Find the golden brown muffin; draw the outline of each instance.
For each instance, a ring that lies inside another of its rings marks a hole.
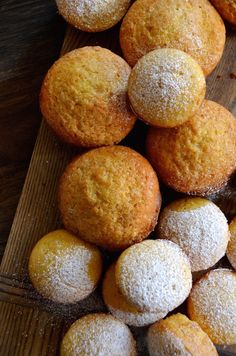
[[[150,356],[165,356],[169,355],[190,356],[217,356],[218,354],[214,345],[206,333],[201,329],[197,323],[190,320],[184,315],[178,313],[156,323],[151,326],[148,331],[148,335],[147,339],[149,352]]]
[[[157,48],[161,48],[166,47],[179,49],[191,55],[199,64],[202,68],[205,75],[209,75],[218,63],[223,52],[225,41],[225,29],[224,24],[217,12],[208,0],[137,0],[130,8],[123,21],[120,32],[120,42],[123,53],[128,63],[132,66],[145,54]]]
[[[229,226],[230,232],[230,239],[227,250],[227,256],[231,264],[236,271],[236,217],[234,217],[234,218],[231,222]]]
[[[67,142],[78,146],[93,147],[104,145],[109,145],[119,142],[130,132],[135,122],[135,116],[132,112],[127,103],[127,93],[128,79],[130,72],[130,67],[122,58],[105,48],[88,46],[70,52],[56,61],[47,74],[42,86],[40,98],[40,102],[41,110],[46,120],[58,136]]]
[[[161,198],[157,176],[148,161],[138,153],[128,147],[118,146],[100,148],[92,150],[74,159],[68,166],[60,181],[59,194],[59,205],[64,224],[67,229],[77,234],[86,240],[108,249],[123,249],[146,238],[156,225],[161,202]]]
[[[128,302],[125,298],[120,292],[116,284],[115,277],[115,262],[108,269],[104,278],[103,285],[103,298],[105,303],[111,314],[122,321],[126,324],[131,325],[138,327],[145,326],[154,323],[154,322],[163,318],[166,316],[167,312],[159,311],[161,312],[142,312]]]
[[[168,127],[173,127],[181,124],[193,116],[197,111],[205,96],[206,86],[205,78],[201,68],[193,58],[184,52],[174,49],[167,48],[165,49],[159,49],[152,51],[145,55],[137,62],[130,75],[128,85],[128,94],[133,110],[147,123],[153,126]]]
[[[166,239],[178,244],[186,254],[190,260],[192,272],[195,272],[208,269],[213,266],[225,255],[227,246],[229,239],[229,229],[226,217],[220,209],[215,204],[208,200],[196,197],[192,198],[186,198],[172,202],[162,211],[157,228],[157,234],[159,238]]]
[[[56,230],[46,235],[38,241],[31,253],[29,261],[29,276],[36,290],[45,297],[56,302],[66,304],[71,303],[75,303],[83,299],[93,292],[99,280],[102,270],[102,258],[98,249],[94,246],[85,242],[64,230]]]
[[[209,272],[196,283],[194,285],[188,300],[188,313],[191,319],[197,322],[200,326],[208,335],[215,344],[227,344],[229,345],[236,344],[236,273],[228,269],[217,269]]]
[[[105,356],[137,356],[136,343],[129,328],[122,322],[110,315],[101,313],[95,313],[93,314],[89,314],[74,322],[64,337],[61,346],[61,356],[96,356],[100,355]]]
[[[189,194],[199,194],[204,195],[218,190],[223,187],[236,167],[236,120],[230,112],[220,105],[214,102],[208,100],[204,100],[202,105],[197,113],[191,119],[180,126],[171,129],[165,128],[150,128],[147,138],[147,154],[157,172],[158,176],[162,179],[164,183],[176,190],[182,192]]]
[[[65,19],[68,22],[72,25],[81,30],[89,32],[98,32],[103,31],[112,27],[119,22],[121,18],[125,15],[130,5],[131,0],[98,0],[94,1],[90,0],[56,0],[57,5],[60,13]]]
[[[236,25],[236,0],[211,0],[212,3],[218,11],[223,18],[231,23],[231,24]]]
[[[171,311],[181,304],[189,295],[192,285],[192,279],[190,263],[187,257],[177,244],[167,240],[147,240],[134,245],[124,251],[117,260],[115,273],[117,287],[129,303],[137,307],[139,311],[167,312]]]

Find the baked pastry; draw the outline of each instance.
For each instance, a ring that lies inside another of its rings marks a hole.
[[[156,224],[161,203],[161,198],[157,176],[149,163],[145,158],[135,151],[127,147],[121,146],[112,146],[110,147],[104,147],[92,150],[74,159],[67,167],[61,179],[59,189],[59,206],[64,224],[67,229],[82,237],[85,240],[93,243],[107,249],[114,250],[123,249],[146,238],[154,228]]]
[[[69,23],[75,27],[81,30],[89,32],[98,32],[103,31],[112,27],[119,22],[121,18],[125,15],[130,5],[131,0],[98,0],[94,1],[88,0],[56,0],[57,5],[60,13],[65,19]]]
[[[205,356],[217,356],[218,354],[214,345],[206,333],[201,329],[197,323],[190,320],[183,314],[178,313],[170,316],[165,319],[155,323],[149,329],[147,339],[149,354],[151,356],[158,356],[177,355],[186,356],[190,355]]]
[[[191,268],[188,258],[178,245],[170,241],[164,240],[147,240],[130,247],[121,254],[117,261],[115,274],[117,285],[120,291],[129,303],[137,307],[140,311],[167,312],[171,311],[181,304],[186,299],[190,292],[192,284]]]
[[[221,189],[226,183],[229,177],[236,167],[236,120],[230,112],[220,105],[214,102],[205,99],[199,110],[191,119],[180,126],[171,129],[165,128],[150,128],[147,138],[147,154],[157,173],[164,183],[178,191],[189,194],[199,194],[204,195]]]
[[[137,0],[130,8],[123,20],[120,31],[120,42],[123,53],[128,63],[132,66],[145,54],[155,49],[166,47],[179,49],[191,55],[199,64],[202,68],[205,75],[210,74],[219,62],[224,49],[225,39],[225,26],[220,16],[208,0],[190,0],[186,1],[180,0]]]
[[[212,3],[223,18],[229,22],[234,25],[236,25],[236,1],[234,0],[211,0]]]
[[[64,230],[56,230],[46,235],[37,242],[31,253],[28,266],[30,278],[35,289],[43,296],[55,302],[66,304],[78,302],[91,294],[96,287],[102,271],[102,257],[97,247],[85,242]]]
[[[122,322],[110,315],[101,313],[95,313],[93,314],[89,314],[74,322],[64,337],[61,346],[61,356],[73,356],[75,355],[94,356],[100,355],[105,356],[137,356],[135,341],[128,327]]]
[[[166,316],[167,312],[141,312],[135,307],[128,302],[121,293],[118,288],[116,284],[115,277],[115,263],[109,267],[107,271],[103,281],[103,298],[106,305],[111,314],[116,317],[122,321],[126,324],[138,327],[145,326],[154,323],[154,322],[163,318]]]
[[[215,344],[228,344],[226,345],[236,344],[236,272],[226,269],[217,269],[209,272],[194,285],[188,300],[188,313],[191,319],[197,322],[200,326],[208,335]]]
[[[201,68],[193,58],[184,52],[174,49],[167,48],[165,49],[159,49],[152,51],[145,55],[137,62],[130,75],[128,85],[128,91],[129,99],[133,109],[140,118],[150,125],[164,127],[173,127],[181,124],[186,121],[196,113],[205,96],[206,86],[205,78]]]
[[[120,57],[107,49],[99,47],[90,47],[88,46],[71,51],[56,61],[48,72],[43,83],[40,96],[40,104],[42,113],[50,127],[54,130],[57,135],[66,142],[77,146],[92,147],[115,144],[120,141],[130,132],[135,122],[135,116],[132,112],[127,103],[127,95],[128,79],[130,72],[130,68],[126,62]]]
[[[166,239],[178,244],[186,254],[190,261],[192,272],[195,272],[208,269],[213,266],[225,255],[227,246],[229,239],[229,230],[226,218],[222,211],[213,203],[211,201],[197,197],[186,198],[172,202],[161,213],[157,230],[157,234],[159,238]]]
[[[230,239],[227,250],[227,256],[230,262],[234,269],[236,269],[236,217],[234,217],[234,218],[231,222],[229,226],[230,232]]]

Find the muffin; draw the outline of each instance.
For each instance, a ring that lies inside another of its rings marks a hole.
[[[44,297],[56,302],[66,304],[78,302],[91,294],[96,287],[102,271],[102,258],[98,249],[94,246],[85,242],[64,230],[56,230],[46,235],[37,242],[31,253],[28,266],[30,278],[35,289]]]
[[[161,319],[165,317],[167,313],[165,312],[141,312],[135,307],[128,302],[120,292],[116,284],[115,277],[115,263],[111,265],[107,271],[103,281],[103,299],[107,307],[111,314],[122,321],[126,324],[138,327],[145,326],[153,323],[156,321]]]
[[[128,78],[130,74],[130,67],[122,58],[105,48],[88,46],[71,51],[56,61],[48,72],[45,78],[41,89],[40,100],[41,111],[48,124],[61,139],[70,144],[86,147],[95,147],[105,145],[111,145],[120,141],[131,131],[135,122],[135,117],[127,103],[127,96]]]
[[[130,5],[131,0],[98,0],[94,1],[88,0],[56,0],[59,12],[63,16],[65,20],[73,26],[83,31],[92,32],[98,32],[103,31],[112,27],[119,22],[121,18],[125,15]]]
[[[123,53],[128,63],[132,66],[145,54],[155,49],[167,47],[181,50],[191,55],[199,64],[202,68],[205,75],[210,74],[219,62],[223,52],[225,43],[225,25],[217,12],[208,0],[190,0],[186,1],[180,0],[137,0],[130,8],[123,20],[120,31],[120,42]]]
[[[190,320],[183,314],[178,313],[156,323],[151,326],[148,331],[147,341],[148,345],[149,355],[152,356],[177,355],[186,356],[190,355],[205,356],[217,356],[218,354],[214,345],[206,333],[201,329],[197,323]]]
[[[230,262],[234,269],[236,269],[236,217],[234,217],[234,218],[231,222],[229,226],[230,232],[230,239],[227,250],[227,256]]]
[[[173,202],[164,209],[160,216],[159,223],[157,229],[157,236],[162,239],[166,239],[178,244],[186,254],[190,261],[192,272],[195,272],[208,269],[213,266],[225,255],[227,246],[229,239],[229,230],[226,218],[222,211],[213,203],[208,200],[196,197],[192,198],[186,198]]]
[[[119,146],[112,146],[94,149],[74,159],[67,167],[61,179],[59,189],[59,205],[63,221],[67,229],[82,237],[85,240],[93,243],[107,249],[114,250],[123,249],[146,238],[154,228],[156,224],[161,203],[161,198],[157,176],[148,161],[137,152],[127,147]]]
[[[229,22],[234,25],[236,25],[236,1],[234,0],[211,0],[212,3],[218,11],[223,18]]]
[[[101,313],[95,313],[93,314],[89,314],[74,322],[64,337],[61,346],[61,356],[72,356],[76,355],[93,356],[101,355],[104,356],[137,356],[135,341],[128,327],[122,322],[110,315]]]
[[[150,128],[147,137],[147,154],[154,167],[158,175],[166,185],[180,192],[191,194],[197,194],[202,195],[211,193],[220,189],[226,184],[229,177],[236,168],[236,121],[232,114],[219,104],[205,99],[199,110],[191,119],[180,126],[171,129],[167,128]]]
[[[168,49],[157,49],[143,56],[132,69],[128,84],[128,91],[129,99],[133,109],[137,114],[141,118],[147,123],[153,126],[168,127],[173,127],[181,124],[186,121],[196,113],[205,96],[206,86],[205,78],[201,68],[195,60],[187,54],[179,50],[167,48]]]
[[[224,344],[233,345],[231,344],[236,344],[236,272],[226,269],[218,269],[211,271],[203,277],[194,285],[188,300],[188,312],[190,319],[196,321],[200,326],[208,335],[214,343],[219,345]]]
[[[121,254],[117,261],[115,271],[116,283],[120,291],[129,303],[137,307],[139,311],[167,312],[171,311],[181,304],[189,295],[192,285],[192,279],[190,263],[187,257],[178,245],[170,241],[164,240],[148,240],[130,247]]]

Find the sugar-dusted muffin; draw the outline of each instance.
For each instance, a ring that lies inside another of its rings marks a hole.
[[[61,356],[96,356],[100,355],[105,356],[137,356],[136,347],[136,343],[129,328],[119,320],[110,315],[101,313],[93,313],[85,316],[74,322],[64,337],[61,346]]]
[[[233,220],[231,222],[229,226],[230,232],[230,239],[227,250],[227,256],[230,262],[234,269],[236,269],[236,215]]]
[[[60,13],[65,19],[68,22],[72,25],[81,30],[89,32],[99,32],[110,28],[114,26],[124,16],[128,9],[130,4],[131,0],[98,0],[94,1],[88,0],[56,0],[57,5]]]
[[[136,307],[130,304],[121,293],[118,288],[116,284],[115,277],[115,263],[110,266],[110,267],[107,271],[103,283],[103,298],[105,303],[111,314],[119,319],[128,325],[132,325],[138,327],[145,326],[154,323],[154,322],[163,318],[166,316],[167,312],[159,311],[161,312],[147,312],[149,311],[143,312],[139,311]]]
[[[229,22],[234,25],[236,25],[236,1],[234,0],[211,0],[212,3],[218,11],[223,18]]]
[[[83,241],[77,237],[64,230],[56,230],[46,235],[37,242],[31,253],[28,268],[30,278],[35,289],[43,296],[55,302],[67,304],[71,303],[75,303],[83,299],[93,292],[97,285],[102,271],[102,257],[97,247]]]
[[[146,238],[154,228],[156,224],[161,203],[161,198],[157,176],[150,164],[145,158],[135,151],[127,147],[121,146],[110,146],[92,150],[74,159],[67,167],[61,179],[59,189],[59,205],[63,221],[67,229],[82,237],[83,239],[96,244],[104,248],[114,250],[123,249]]]
[[[205,96],[206,86],[205,78],[201,68],[197,62],[189,55],[181,51],[174,49],[167,48],[165,49],[159,49],[152,51],[145,55],[137,62],[130,75],[128,85],[128,91],[129,99],[133,109],[137,114],[141,118],[147,123],[154,126],[167,127],[173,127],[181,124],[186,121],[196,113]]]
[[[209,75],[218,63],[223,52],[225,41],[225,27],[223,22],[219,15],[212,5],[206,0],[137,0],[131,7],[123,20],[120,32],[120,42],[124,56],[130,65],[134,66],[138,59],[147,53],[157,48],[161,48],[166,47],[179,49],[191,55],[199,64],[202,68],[205,75]]]
[[[192,285],[192,279],[190,263],[187,257],[180,247],[171,241],[163,240],[147,240],[130,247],[121,254],[117,261],[115,271],[116,283],[120,291],[127,300],[141,311],[146,311],[169,312],[181,304],[189,295]]]
[[[178,313],[171,316],[152,325],[149,329],[147,339],[149,354],[151,356],[170,356],[174,355],[189,356],[217,356],[218,354],[214,345],[208,336],[200,327],[197,323],[190,320],[183,314]]]
[[[208,335],[215,344],[227,344],[229,345],[236,344],[236,272],[226,269],[217,269],[211,271],[204,276],[196,283],[194,285],[188,300],[188,313],[191,319],[197,322],[200,326]]]
[[[41,111],[47,122],[59,137],[68,143],[79,146],[89,147],[93,147],[112,144],[120,141],[130,132],[135,122],[135,117],[127,103],[127,95],[128,79],[130,72],[130,67],[123,59],[106,48],[88,46],[71,51],[56,61],[48,72],[45,78],[41,89],[40,100]]]
[[[213,266],[225,255],[227,246],[229,239],[229,230],[227,220],[222,211],[213,203],[209,200],[197,197],[186,198],[172,202],[161,213],[157,230],[157,236],[160,238],[169,240],[178,244],[186,254],[190,260],[192,272],[195,272],[208,269]]]
[[[157,173],[164,183],[176,190],[182,192],[189,194],[199,194],[204,195],[218,190],[225,185],[229,177],[236,167],[236,120],[230,112],[220,105],[214,102],[205,99],[198,112],[189,120],[180,126],[173,128],[150,128],[147,137],[147,154]]]

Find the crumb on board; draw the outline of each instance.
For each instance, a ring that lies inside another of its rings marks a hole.
[[[236,79],[236,72],[231,72],[230,75],[231,80],[232,79]]]

